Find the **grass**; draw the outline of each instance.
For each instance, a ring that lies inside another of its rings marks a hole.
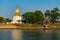
[[[49,28],[49,29],[53,29],[60,30],[60,24],[52,24]]]
[[[43,25],[37,24],[14,24],[18,27],[16,28],[25,28],[36,29],[42,29],[43,27]],[[49,26],[49,29],[53,30],[53,29],[57,30],[58,28],[60,31],[60,24],[53,24]]]
[[[16,26],[21,27],[41,27],[41,25],[37,24],[16,24]]]

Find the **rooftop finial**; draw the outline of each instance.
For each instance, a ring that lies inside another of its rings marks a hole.
[[[17,4],[16,7],[15,16],[20,16],[18,6]]]

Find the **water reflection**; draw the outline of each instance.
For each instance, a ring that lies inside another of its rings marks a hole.
[[[36,31],[32,30],[33,31],[28,30],[30,31],[23,31],[23,40],[41,40],[41,35],[40,31]]]
[[[4,30],[0,30],[0,40],[11,40],[11,31]]]
[[[49,30],[47,29],[45,29],[42,31],[49,32]]]
[[[58,38],[57,33],[58,33],[57,30],[53,30],[51,36],[51,40],[58,40],[58,39],[57,36]]]
[[[19,33],[20,31],[15,29],[14,30],[13,29],[11,33],[12,37],[12,40],[19,40]]]
[[[2,30],[4,29],[0,30],[0,40],[60,40],[60,30],[24,30],[14,29]]]

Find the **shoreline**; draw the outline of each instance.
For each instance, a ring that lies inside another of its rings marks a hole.
[[[36,24],[0,24],[0,29],[21,29],[22,30],[24,29],[31,30],[29,29],[34,30],[40,30],[44,29],[44,27],[40,25]],[[51,26],[47,29],[50,30],[60,30],[60,26]]]

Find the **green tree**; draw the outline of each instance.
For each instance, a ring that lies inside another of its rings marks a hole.
[[[54,10],[47,10],[45,13],[45,17],[49,17],[47,18],[51,20],[49,21],[54,24],[55,23],[57,22],[57,18],[58,20],[60,16],[59,9],[57,8],[52,9]]]
[[[43,23],[44,17],[43,18],[43,13],[42,12],[38,10],[39,11],[35,11],[35,15],[33,16],[35,16],[35,20],[37,21],[34,22],[39,23]]]
[[[40,11],[36,11],[34,12],[27,12],[22,15],[23,17],[23,22],[26,23],[42,23],[44,18],[43,17],[43,13]]]
[[[6,23],[7,22],[11,22],[13,20],[6,18],[5,18],[4,22]]]
[[[26,23],[33,23],[34,21],[33,20],[34,12],[27,12],[22,15],[23,18],[23,22]]]
[[[0,23],[3,23],[4,22],[4,18],[2,17],[0,17]]]
[[[51,14],[50,10],[46,10],[45,14],[45,18],[48,18],[49,19]]]

